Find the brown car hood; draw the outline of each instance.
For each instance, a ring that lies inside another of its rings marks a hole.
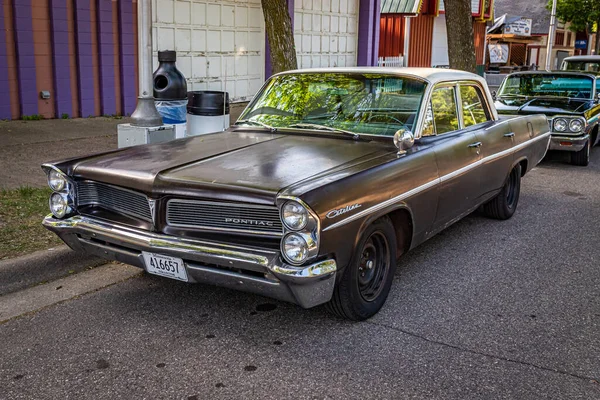
[[[311,136],[296,134],[279,134],[237,130],[162,143],[128,148],[123,150],[80,160],[69,167],[70,174],[79,179],[89,179],[116,185],[144,192],[155,197],[166,195],[191,196],[225,199],[235,201],[254,201],[272,204],[279,191],[316,176],[326,180],[327,171],[344,169],[368,159],[390,153],[393,149],[387,143],[358,141],[320,136]]]

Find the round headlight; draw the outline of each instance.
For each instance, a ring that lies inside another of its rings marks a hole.
[[[66,187],[67,183],[67,182],[63,175],[61,174],[57,171],[53,169],[49,171],[48,176],[48,183],[50,187],[53,191],[61,191]]]
[[[293,233],[286,236],[283,241],[283,251],[286,259],[293,263],[301,263],[305,261],[308,257],[309,250],[308,245],[302,236]]]
[[[567,126],[568,126],[567,122],[565,119],[559,118],[554,121],[554,130],[559,132],[563,132],[567,130]]]
[[[570,121],[569,128],[572,132],[578,132],[582,130],[583,128],[583,122],[579,119],[574,119]]]
[[[67,199],[66,195],[61,194],[57,193],[53,193],[50,198],[49,204],[52,214],[57,218],[63,218],[66,214],[69,208]]]
[[[306,225],[308,221],[308,213],[307,209],[300,204],[293,201],[288,201],[284,206],[282,210],[282,218],[284,223],[289,229],[294,230],[299,230],[303,229]]]

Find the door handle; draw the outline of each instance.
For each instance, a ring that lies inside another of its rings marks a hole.
[[[512,132],[504,134],[504,137],[511,138],[512,138],[516,135],[515,134],[514,132]]]
[[[468,147],[471,148],[480,148],[482,146],[482,142],[477,142],[475,143],[469,144]]]

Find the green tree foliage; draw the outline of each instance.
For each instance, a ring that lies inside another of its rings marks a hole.
[[[595,30],[596,32],[596,41],[595,50],[596,54],[600,54],[600,0],[557,0],[557,18],[562,21],[571,23],[570,29],[575,32],[584,31],[590,34]],[[548,0],[548,9],[552,9],[552,0]]]

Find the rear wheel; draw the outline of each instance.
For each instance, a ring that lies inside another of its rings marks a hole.
[[[581,166],[586,166],[589,164],[590,154],[590,141],[588,140],[585,145],[580,151],[571,153],[571,163],[572,165]]]
[[[488,217],[503,220],[509,219],[514,213],[517,207],[520,194],[521,169],[521,165],[517,164],[511,172],[504,186],[498,195],[483,206],[484,212]]]
[[[396,268],[396,236],[394,228],[389,218],[385,217],[377,220],[365,230],[360,240],[350,263],[345,269],[341,279],[336,285],[331,301],[326,305],[329,311],[343,318],[356,321],[368,319],[379,311],[385,302],[390,290]]]

